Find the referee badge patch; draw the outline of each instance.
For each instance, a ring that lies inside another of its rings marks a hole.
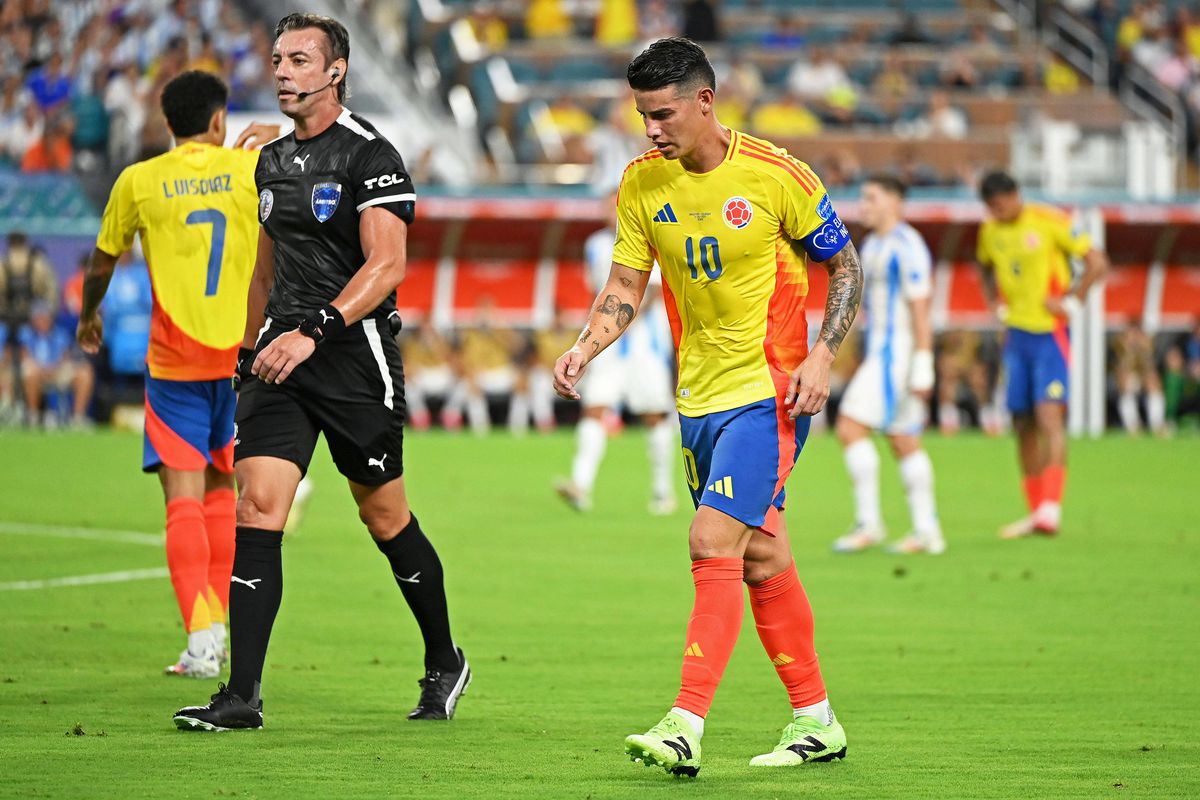
[[[341,198],[342,188],[339,183],[323,182],[314,185],[312,194],[311,205],[312,210],[317,220],[322,223],[330,219],[334,214]]]
[[[259,210],[260,222],[265,222],[270,215],[273,209],[273,192],[269,189],[263,189],[260,194],[259,199]]]

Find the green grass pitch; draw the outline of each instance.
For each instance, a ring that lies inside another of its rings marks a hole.
[[[665,520],[648,517],[644,442],[636,430],[612,441],[590,516],[572,514],[550,493],[551,478],[568,467],[570,434],[526,438],[412,435],[406,452],[410,496],[446,566],[454,627],[475,668],[476,680],[452,724],[413,724],[403,718],[417,697],[419,635],[385,564],[358,522],[345,485],[319,450],[313,472],[318,485],[303,530],[285,544],[285,592],[265,675],[266,730],[208,736],[175,731],[169,716],[178,706],[206,700],[216,684],[161,676],[184,639],[167,579],[17,590],[13,582],[164,567],[162,548],[102,531],[161,531],[163,513],[156,480],[139,474],[140,438],[127,434],[0,434],[0,797],[56,797],[767,798],[1159,798],[1200,796],[1200,440],[1104,439],[1073,444],[1064,535],[1056,540],[998,541],[994,528],[1021,512],[1012,442],[968,436],[930,442],[949,551],[939,558],[837,557],[828,548],[850,519],[850,493],[835,441],[814,436],[789,484],[789,518],[799,570],[816,608],[818,644],[832,701],[850,736],[846,762],[778,771],[750,771],[749,758],[772,747],[790,712],[785,694],[748,621],[709,718],[701,777],[687,784],[626,761],[621,738],[655,723],[675,696],[690,598],[685,511]],[[904,533],[907,515],[891,460],[885,457],[885,512],[893,534]]]

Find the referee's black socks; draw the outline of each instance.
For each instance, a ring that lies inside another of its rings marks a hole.
[[[450,631],[442,565],[432,544],[423,533],[414,514],[409,524],[390,540],[376,542],[378,548],[388,559],[394,576],[421,630],[425,646],[425,668],[451,673],[460,667],[460,662]]]
[[[282,595],[282,571],[281,546],[284,532],[239,526],[236,530],[236,547],[231,581],[229,610],[231,657],[230,690],[251,704],[257,703],[268,643],[274,620],[279,609]]]

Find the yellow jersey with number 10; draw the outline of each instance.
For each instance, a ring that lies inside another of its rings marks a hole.
[[[770,143],[733,130],[724,162],[705,174],[688,173],[678,160],[667,160],[655,149],[632,161],[624,173],[617,200],[618,230],[613,262],[647,272],[657,260],[662,273],[664,298],[680,363],[676,404],[681,414],[693,417],[737,408],[783,394],[790,373],[807,355],[808,327],[803,305],[808,292],[807,260],[824,261],[841,250],[850,239],[844,224],[838,218],[822,184],[809,167]]]
[[[128,167],[118,177],[103,215],[96,248],[116,257],[131,247],[135,233],[140,235],[155,295],[147,362],[151,377],[169,380],[212,380],[231,377],[245,326],[247,293],[256,255],[258,234],[257,195],[254,173],[259,153],[198,143],[186,143],[169,152]]]
[[[1074,231],[1068,214],[1049,206],[1026,204],[1016,220],[1009,224],[987,219],[980,228],[977,246],[977,259],[981,265],[994,271],[998,289],[1008,309],[1005,325],[1032,333],[1050,333],[1058,329],[1060,321],[1045,308],[1046,298],[1060,296],[1069,289],[1072,279],[1068,257],[1082,257],[1092,247],[1089,235]]]

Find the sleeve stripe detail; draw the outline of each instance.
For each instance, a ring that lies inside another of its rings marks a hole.
[[[352,118],[351,113],[349,109],[345,109],[337,119],[336,122],[354,132],[369,141],[375,140],[376,136],[365,128]]]
[[[778,160],[774,158],[745,149],[737,151],[741,154],[749,156],[779,167],[792,176],[804,189],[810,197],[815,193],[816,185],[809,181],[797,168],[785,161]]]
[[[411,192],[402,194],[392,195],[374,198],[356,206],[356,210],[360,212],[366,208],[386,203],[411,201],[415,202],[416,198],[416,194]]]
[[[773,148],[767,143],[757,140],[752,140],[747,137],[742,137],[746,139],[741,146],[773,158],[789,163],[806,178],[806,182],[815,188],[819,182],[806,164],[780,148]]]

